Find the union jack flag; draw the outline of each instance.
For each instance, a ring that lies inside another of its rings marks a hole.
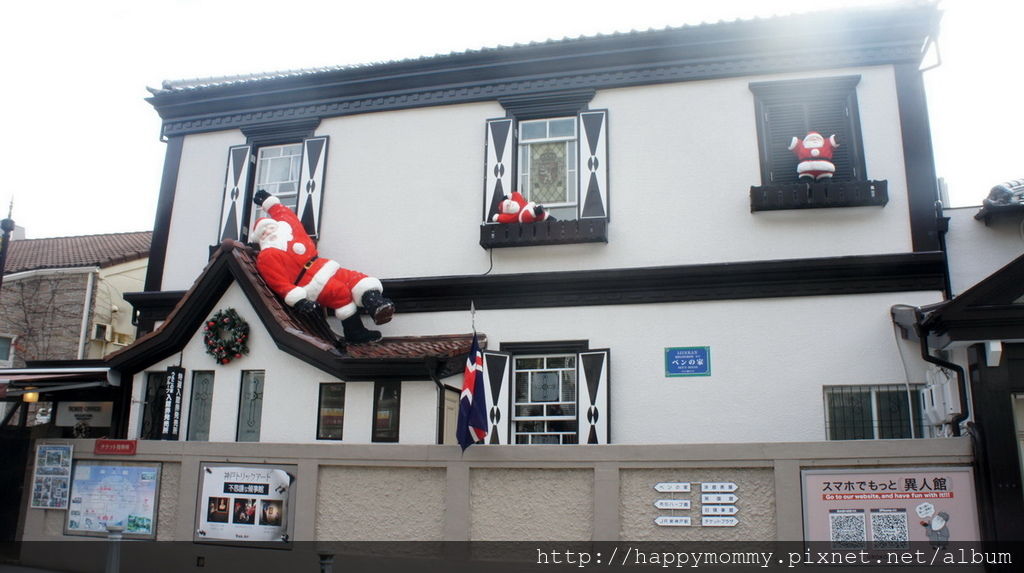
[[[487,436],[487,424],[485,387],[483,377],[483,359],[476,333],[474,333],[471,349],[466,364],[463,387],[461,393],[456,435],[459,443],[463,450],[475,443],[482,441]]]

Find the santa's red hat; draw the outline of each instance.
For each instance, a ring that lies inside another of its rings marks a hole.
[[[277,224],[277,221],[268,217],[261,217],[254,223],[253,228],[252,237],[256,242],[260,241],[267,227],[271,224]]]

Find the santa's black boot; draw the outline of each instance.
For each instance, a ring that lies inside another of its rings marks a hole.
[[[395,311],[395,305],[391,300],[383,296],[382,292],[378,290],[371,290],[363,294],[361,302],[363,306],[372,318],[375,324],[380,325],[389,322],[392,318]]]
[[[362,344],[376,342],[382,339],[382,335],[380,331],[370,330],[363,325],[359,314],[355,314],[341,321],[345,342],[349,344]]]

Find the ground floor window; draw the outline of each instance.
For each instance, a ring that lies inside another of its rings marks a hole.
[[[926,436],[921,409],[921,395],[922,385],[909,385],[886,385],[826,386],[824,390],[826,423],[826,432],[829,440],[887,439],[921,438]]]
[[[346,387],[344,383],[322,383],[320,387],[317,432],[317,439],[328,440],[341,440],[343,436],[343,429]]]
[[[166,396],[166,372],[147,372],[146,377],[146,382],[143,395],[143,408],[141,420],[140,439],[160,440],[162,436],[162,428]]]
[[[214,371],[194,371],[193,375],[192,386],[190,394],[189,423],[187,439],[194,441],[208,441],[211,417],[214,376]]]
[[[372,442],[399,442],[399,417],[401,390],[401,382],[394,381],[386,382],[379,381],[374,383],[374,423],[372,433]]]
[[[514,356],[513,363],[514,399],[513,424],[513,444],[578,444],[576,363],[577,354],[532,355]]]
[[[264,390],[264,371],[259,370],[243,371],[242,375],[239,404],[236,440],[240,442],[258,442],[260,437],[261,419]]]

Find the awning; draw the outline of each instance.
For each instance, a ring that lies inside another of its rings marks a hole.
[[[0,370],[0,399],[15,396],[22,396],[29,387],[34,392],[49,392],[115,385],[118,380],[116,376],[112,377],[109,368],[34,368],[4,369]]]

